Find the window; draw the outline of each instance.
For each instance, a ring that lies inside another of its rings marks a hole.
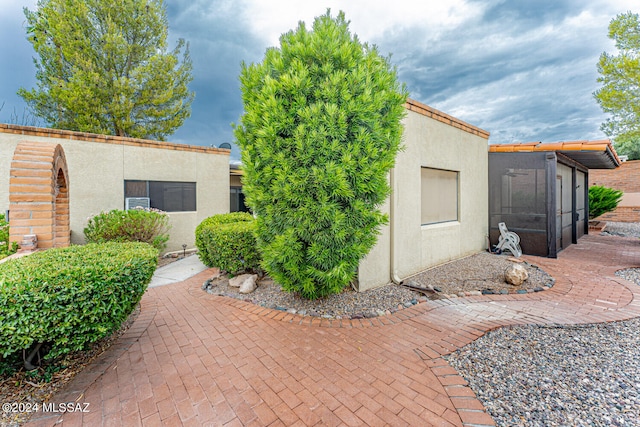
[[[242,191],[242,187],[230,187],[230,212],[249,212],[249,208],[246,206],[244,201],[245,199],[244,193]]]
[[[427,168],[422,167],[421,172],[421,225],[438,223],[458,220],[458,172]]]
[[[125,180],[125,207],[127,198],[149,198],[149,203],[150,207],[169,212],[196,211],[196,182],[177,182],[155,181]]]

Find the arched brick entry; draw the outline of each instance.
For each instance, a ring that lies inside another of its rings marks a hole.
[[[37,234],[38,248],[66,247],[70,245],[68,171],[64,151],[59,144],[26,141],[19,143],[16,148],[11,164],[9,194],[9,211],[10,241],[20,242],[24,235]]]

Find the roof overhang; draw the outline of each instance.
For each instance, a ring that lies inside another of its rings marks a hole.
[[[560,153],[590,169],[614,169],[620,166],[621,162],[610,140],[600,140],[596,141],[577,141],[550,143],[535,142],[507,144],[493,144],[489,146],[489,152],[508,152],[512,153],[525,152],[553,152]]]
[[[239,160],[231,159],[229,163],[230,175],[233,176],[243,176],[244,174],[242,168],[242,162]]]

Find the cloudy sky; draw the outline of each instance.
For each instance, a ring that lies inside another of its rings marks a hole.
[[[194,77],[191,87],[196,93],[191,118],[169,139],[175,142],[202,145],[217,145],[234,140],[230,123],[237,122],[242,110],[238,78],[241,62],[260,62],[267,47],[277,46],[280,34],[295,28],[300,20],[310,24],[330,7],[334,15],[342,9],[350,22],[350,28],[360,39],[377,45],[382,54],[389,55],[410,92],[410,97],[491,132],[490,142],[555,141],[605,138],[599,127],[606,117],[591,95],[598,88],[596,64],[602,51],[614,52],[613,42],[607,37],[607,25],[619,12],[640,12],[638,0],[440,0],[436,1],[326,0],[166,0],[171,40],[181,37],[190,43]],[[0,106],[0,122],[23,124],[29,120],[26,106],[16,94],[19,87],[35,87],[34,51],[25,36],[23,7],[35,8],[36,0],[0,0]]]

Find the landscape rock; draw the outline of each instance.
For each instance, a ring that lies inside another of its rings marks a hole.
[[[527,271],[522,265],[518,264],[513,264],[505,269],[505,281],[510,284],[515,286],[519,286],[523,284],[525,280],[527,280],[529,276]]]
[[[252,275],[248,274],[243,274],[229,279],[229,286],[239,288],[246,279],[250,276]]]
[[[244,275],[242,276],[247,276],[240,286],[239,293],[242,294],[247,294],[253,292],[256,288],[257,275]]]

